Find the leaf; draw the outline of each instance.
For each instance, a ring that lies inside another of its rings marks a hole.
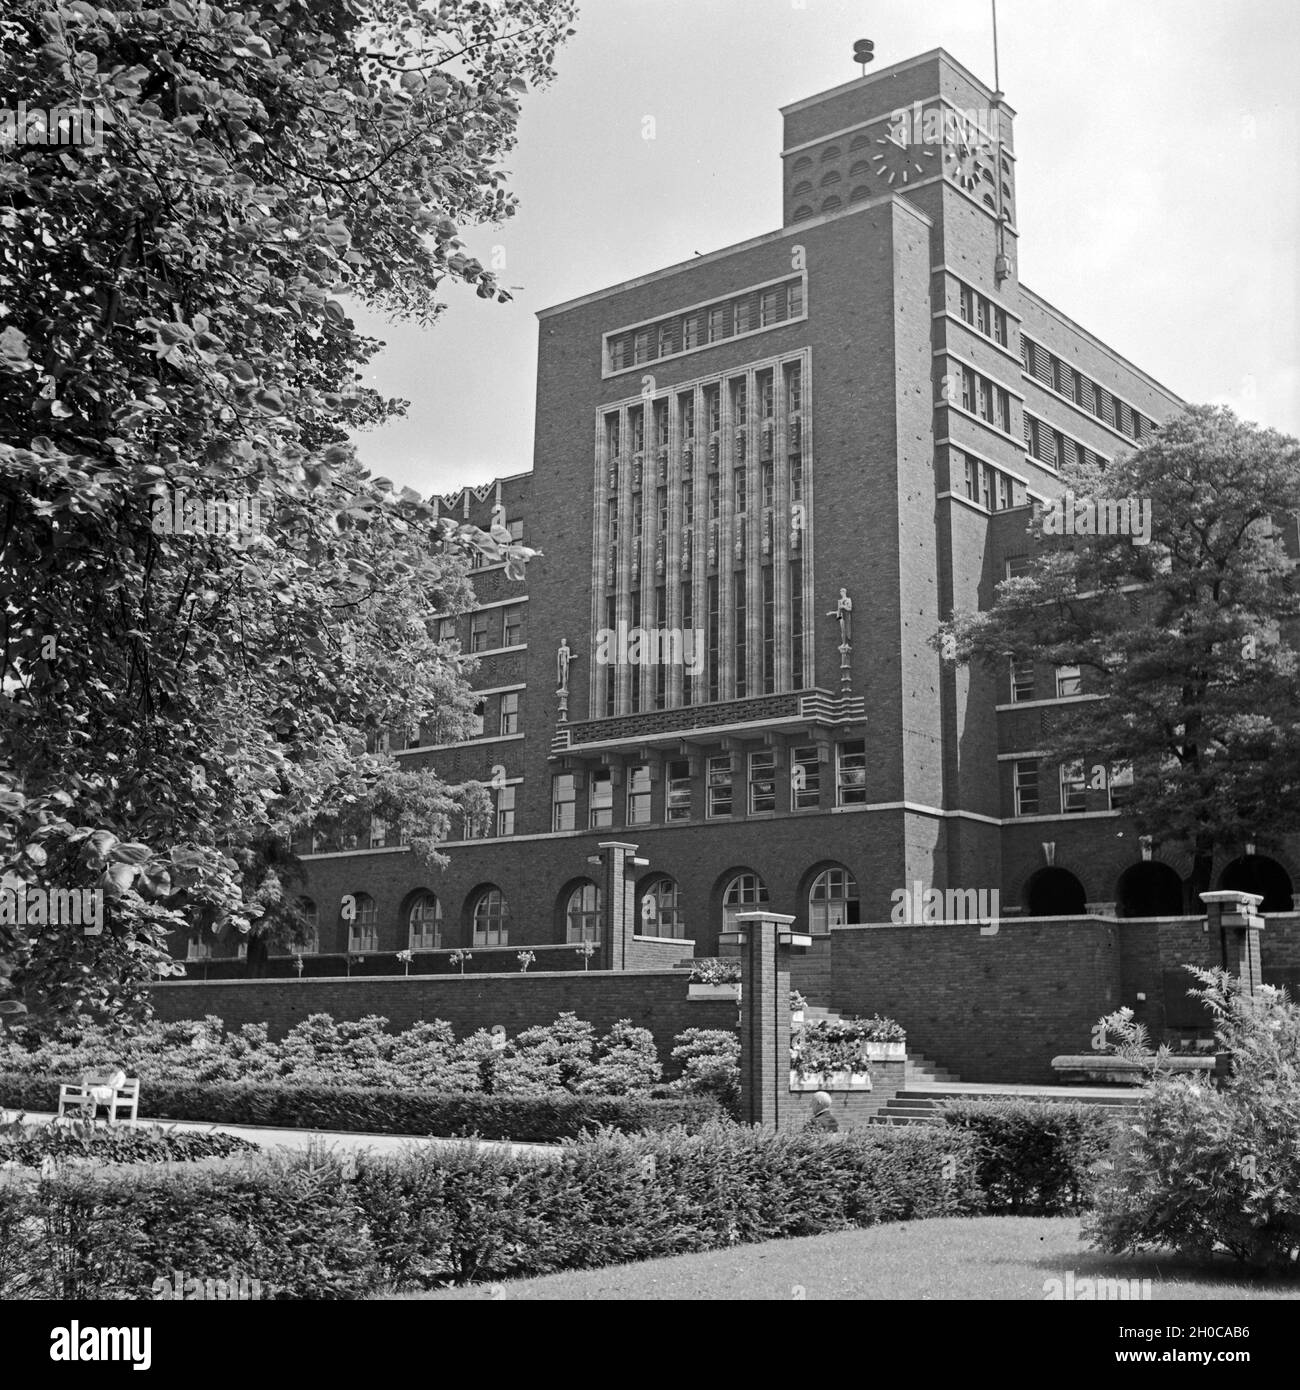
[[[116,863],[137,864],[143,863],[153,857],[153,850],[147,845],[137,842],[118,844],[111,852],[111,860]]]

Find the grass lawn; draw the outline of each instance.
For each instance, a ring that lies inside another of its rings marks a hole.
[[[1046,1299],[1045,1282],[1073,1271],[1076,1291],[1081,1279],[1150,1279],[1152,1299],[1300,1300],[1300,1279],[1288,1282],[1253,1280],[1242,1275],[1229,1257],[1199,1265],[1165,1256],[1115,1257],[1097,1255],[1081,1242],[1078,1218],[980,1217],[926,1220],[739,1247],[726,1250],[404,1297],[424,1299],[685,1300]]]

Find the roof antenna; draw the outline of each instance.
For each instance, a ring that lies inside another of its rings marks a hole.
[[[1011,263],[1006,251],[1005,233],[1006,219],[1003,203],[1003,173],[1002,128],[1000,114],[1002,99],[1000,80],[997,32],[996,0],[991,0],[994,73],[994,93],[992,99],[992,112],[997,123],[995,184],[997,197],[997,251],[994,268],[995,280],[999,285],[1011,275]]]
[[[874,43],[870,40],[863,39],[855,42],[853,48],[853,60],[861,65],[862,75],[865,76],[866,65],[874,60]]]

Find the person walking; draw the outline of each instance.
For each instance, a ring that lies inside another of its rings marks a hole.
[[[813,1113],[804,1128],[808,1130],[838,1133],[839,1125],[832,1112],[832,1103],[830,1095],[824,1091],[818,1091],[813,1098]]]

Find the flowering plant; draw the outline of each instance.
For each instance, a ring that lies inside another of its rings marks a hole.
[[[589,962],[591,958],[595,953],[597,948],[595,943],[591,941],[584,941],[575,947],[576,952],[584,961],[584,970],[589,968]]]
[[[803,1011],[807,1005],[807,1000],[799,990],[792,989],[790,992],[790,1008],[792,1013]]]
[[[463,976],[465,962],[473,959],[472,953],[463,949],[457,949],[451,953],[449,960],[452,965],[458,965],[460,968],[460,972]]]
[[[517,953],[516,959],[520,962],[521,972],[526,973],[527,969],[535,960],[535,954],[530,950],[524,950]]]
[[[409,948],[396,952],[396,958],[404,964],[404,973],[409,974],[410,963],[412,962],[414,953]]]
[[[741,968],[740,961],[734,958],[699,958],[692,962],[688,979],[688,983],[719,984],[739,983],[741,979]]]

